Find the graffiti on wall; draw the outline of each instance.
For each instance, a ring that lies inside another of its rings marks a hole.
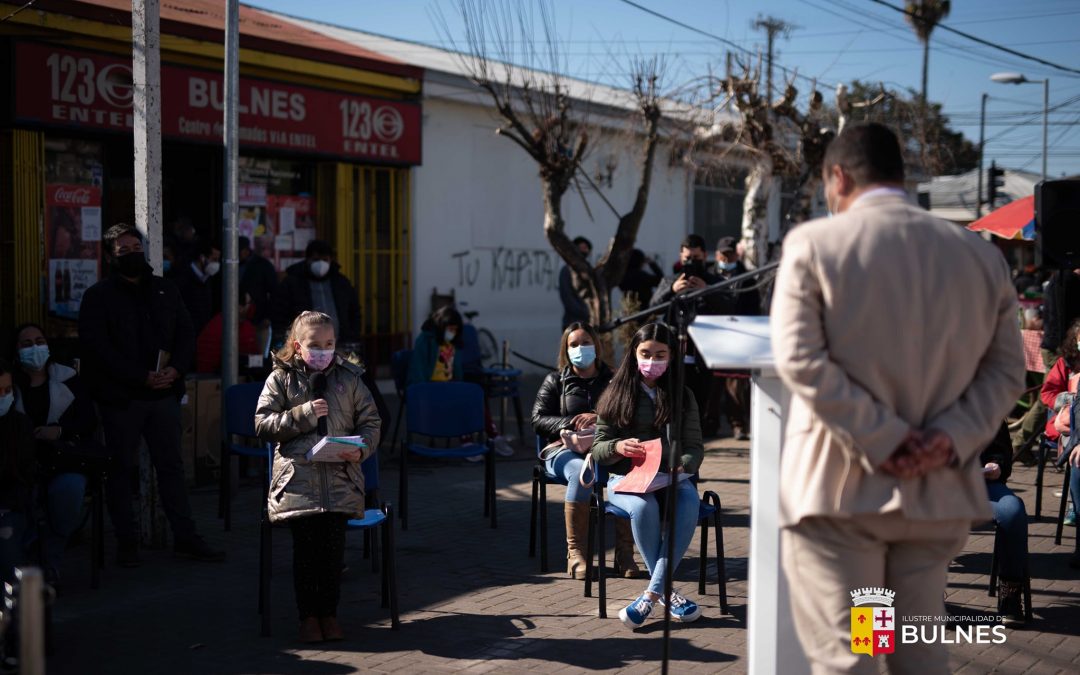
[[[508,291],[526,288],[535,288],[554,291],[558,289],[558,274],[564,262],[553,251],[542,249],[520,249],[500,247],[480,248],[452,253],[450,257],[456,262],[458,271],[457,286],[462,288],[487,287],[494,292]]]

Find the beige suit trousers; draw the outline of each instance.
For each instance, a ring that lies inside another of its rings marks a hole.
[[[945,616],[943,597],[949,563],[967,541],[970,524],[968,519],[924,521],[907,520],[900,512],[849,517],[810,517],[782,531],[782,563],[790,588],[791,610],[799,640],[815,673],[879,673],[880,657],[851,653],[850,592],[861,588],[885,587],[895,592],[895,615],[899,624],[902,616]],[[897,628],[895,653],[886,656],[889,673],[948,674],[948,649],[942,644],[902,644]]]

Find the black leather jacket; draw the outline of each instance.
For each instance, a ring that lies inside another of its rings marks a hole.
[[[557,437],[562,429],[571,428],[571,421],[578,414],[595,412],[598,400],[614,374],[606,364],[599,362],[597,376],[587,379],[576,375],[571,365],[560,371],[553,371],[546,376],[539,389],[532,413],[532,424],[537,434],[550,441]]]

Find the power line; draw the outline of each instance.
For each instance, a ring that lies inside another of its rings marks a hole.
[[[758,54],[732,41],[660,13],[631,0],[618,0],[621,2],[669,23],[712,39],[751,56],[756,56]],[[819,84],[825,87],[835,88],[835,84],[823,82],[819,79],[800,74],[779,64],[775,64],[777,68],[787,73],[791,73],[796,77],[816,85]]]
[[[1069,73],[1080,75],[1080,70],[1065,66],[1006,47],[991,42],[965,32],[960,31],[947,25],[939,23],[936,28],[955,34],[985,46],[1031,61]],[[908,16],[915,16],[904,8],[895,6],[883,0],[870,0],[870,2],[884,6]]]

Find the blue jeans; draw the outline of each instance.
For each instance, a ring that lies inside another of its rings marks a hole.
[[[589,501],[591,490],[580,485],[579,476],[585,457],[567,448],[545,461],[545,468],[549,474],[563,478],[567,481],[567,488],[564,501],[568,503],[573,502],[584,503]]]
[[[25,540],[27,523],[25,514],[14,511],[8,511],[0,516],[0,582],[12,582],[14,578],[14,569],[25,561]]]
[[[83,506],[87,480],[85,475],[78,473],[61,473],[53,477],[48,483],[46,496],[47,518],[47,526],[44,535],[44,548],[45,564],[55,570],[59,569],[68,540],[82,522],[84,513]]]
[[[618,493],[613,489],[625,476],[609,475],[607,497],[611,504],[628,512],[631,516],[631,526],[636,546],[644,561],[650,574],[650,581],[647,591],[663,596],[664,575],[669,567],[667,559],[667,528],[662,526],[660,509],[654,492],[641,495]],[[699,518],[699,498],[695,486],[688,480],[679,482],[677,489],[677,508],[675,528],[674,562],[670,566],[673,575],[690,544]]]
[[[1028,521],[1023,502],[1005,484],[998,482],[988,482],[987,486],[995,521],[1001,530],[1004,541],[1002,555],[999,561],[1000,577],[1005,580],[1018,581],[1023,579],[1023,569],[1028,557]]]

